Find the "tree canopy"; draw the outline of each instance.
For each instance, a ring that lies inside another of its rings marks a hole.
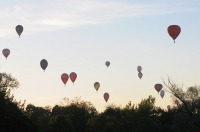
[[[110,131],[119,132],[144,132],[148,131],[161,132],[178,132],[176,131],[187,132],[189,131],[194,132],[200,132],[200,86],[191,86],[185,92],[182,88],[182,85],[179,85],[171,80],[170,79],[166,82],[164,82],[167,92],[171,93],[172,100],[173,102],[173,106],[168,106],[168,109],[166,110],[159,107],[155,106],[156,99],[152,96],[142,99],[140,103],[135,104],[130,101],[123,107],[118,106],[114,104],[107,106],[103,112],[98,112],[92,103],[83,100],[79,97],[72,100],[67,99],[69,98],[64,98],[62,102],[52,107],[49,106],[43,107],[36,106],[32,104],[27,104],[25,107],[25,101],[16,101],[11,93],[12,89],[18,88],[19,82],[9,74],[4,73],[0,73],[0,124],[1,132],[19,132],[17,131],[26,132],[88,132],[106,132]]]

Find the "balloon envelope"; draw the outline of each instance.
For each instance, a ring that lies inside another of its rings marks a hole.
[[[67,73],[63,73],[61,76],[61,79],[64,84],[66,84],[69,78],[68,74]]]
[[[161,92],[159,91],[163,88],[162,84],[155,84],[154,87],[158,93],[159,92]]]
[[[40,65],[43,70],[45,70],[47,68],[48,64],[47,60],[43,59],[40,61]]]
[[[108,68],[110,64],[110,62],[108,61],[106,61],[105,64]]]
[[[175,40],[179,35],[181,31],[181,28],[177,25],[170,25],[167,30],[168,30],[168,33],[173,39],[175,43]]]
[[[23,30],[23,26],[21,25],[17,25],[15,29],[16,29],[16,31],[20,38],[21,33],[22,35]]]
[[[141,79],[143,75],[140,71],[138,74],[139,79],[140,78]]]
[[[94,84],[94,88],[95,88],[97,92],[100,87],[100,83],[99,82],[95,82]]]
[[[77,74],[75,72],[71,72],[70,75],[70,80],[74,83],[77,77]]]
[[[6,48],[7,49],[3,49],[2,51],[3,55],[7,58],[9,56],[10,52],[10,50]]]
[[[160,91],[160,96],[163,98],[165,94],[165,91],[163,90]]]
[[[107,102],[109,98],[109,94],[108,93],[104,93],[104,100]]]
[[[138,72],[141,72],[142,68],[143,67],[139,66],[137,68]]]

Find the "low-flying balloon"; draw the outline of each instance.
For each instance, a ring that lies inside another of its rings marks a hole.
[[[141,72],[142,68],[143,67],[139,66],[137,68],[138,72]]]
[[[108,68],[110,64],[110,62],[108,61],[106,61],[105,64]]]
[[[160,96],[163,98],[165,94],[165,91],[163,90],[160,91]]]
[[[10,50],[6,48],[2,50],[2,52],[6,59],[7,59],[8,55],[9,57],[10,51]]]
[[[95,88],[97,92],[100,87],[100,83],[99,82],[95,82],[94,84],[94,88]]]
[[[47,60],[43,59],[40,61],[40,65],[41,67],[45,72],[46,67],[47,69],[48,64]]]
[[[174,41],[175,44],[175,40],[179,35],[181,31],[181,28],[177,25],[170,25],[167,30],[168,30],[168,34],[171,36]]]
[[[62,83],[63,82],[66,86],[67,80],[68,82],[69,77],[67,73],[63,73],[61,76]]]
[[[16,29],[16,31],[19,36],[19,39],[21,34],[22,34],[23,30],[23,26],[21,25],[17,25],[15,29]]]
[[[141,79],[143,75],[140,71],[138,74],[139,79],[140,78]]]
[[[104,100],[107,102],[109,98],[109,94],[107,93],[108,92],[104,93]]]
[[[77,74],[75,72],[71,72],[70,75],[70,80],[74,83],[77,77]]]
[[[155,83],[154,87],[158,93],[159,93],[162,88],[163,88],[162,84],[158,84],[160,83],[156,84]]]

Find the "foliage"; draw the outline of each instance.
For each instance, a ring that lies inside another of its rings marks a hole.
[[[1,132],[8,132],[21,131],[21,132],[25,131],[29,131],[33,130],[31,124],[31,120],[28,120],[26,116],[24,115],[23,110],[24,104],[21,104],[21,103],[14,100],[14,96],[12,94],[11,96],[10,90],[18,87],[19,84],[18,81],[9,74],[4,73],[0,73],[0,124]]]
[[[130,100],[124,107],[120,107],[113,104],[107,106],[103,112],[99,113],[93,105],[92,103],[82,100],[78,97],[72,100],[65,98],[64,97],[63,101],[51,108],[50,106],[44,107],[39,107],[32,104],[28,104],[25,109],[25,102],[21,103],[21,101],[17,102],[14,98],[10,91],[15,88],[17,88],[19,84],[17,80],[10,75],[5,73],[0,73],[0,132],[16,132],[20,131],[37,132],[103,132],[144,132],[148,131],[161,132],[178,132],[176,131],[187,132],[189,131],[194,132],[200,132],[200,86],[195,86],[189,87],[185,92],[182,88],[182,86],[175,83],[169,79],[167,83],[165,81],[164,83],[167,88],[166,91],[171,93],[174,106],[168,106],[167,111],[159,107],[155,106],[155,98],[150,95],[148,98],[142,99],[140,103],[134,105]]]

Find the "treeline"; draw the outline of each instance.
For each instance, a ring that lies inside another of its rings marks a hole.
[[[173,102],[173,106],[170,106],[165,110],[159,107],[155,106],[155,98],[151,96],[145,99],[142,99],[139,104],[133,104],[132,102],[128,102],[124,107],[120,107],[115,105],[111,105],[107,106],[103,112],[99,113],[96,109],[90,102],[84,101],[78,98],[71,100],[64,98],[63,102],[53,107],[39,107],[29,103],[26,107],[24,102],[17,102],[14,98],[14,96],[10,94],[10,90],[17,88],[19,84],[17,80],[10,75],[5,73],[0,73],[0,132],[152,132],[200,132],[200,87],[196,86],[188,88],[187,91],[183,91],[181,87],[169,80],[165,84],[169,93],[171,93]]]

